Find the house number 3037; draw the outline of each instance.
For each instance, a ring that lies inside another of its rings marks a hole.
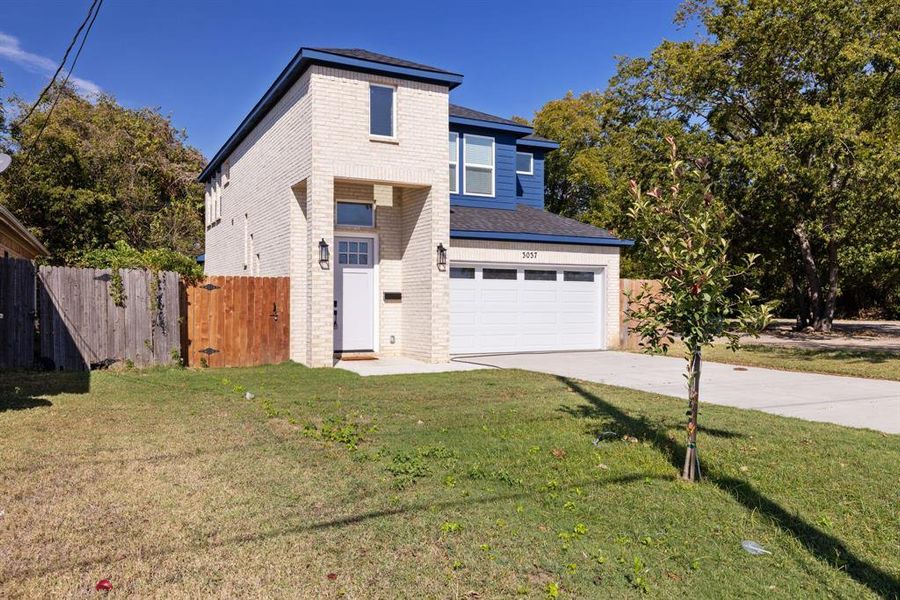
[[[522,258],[527,259],[536,259],[538,255],[538,251],[522,251]]]

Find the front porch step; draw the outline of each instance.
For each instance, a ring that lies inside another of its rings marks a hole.
[[[378,357],[372,352],[348,352],[344,353],[340,352],[334,352],[334,358],[338,360],[349,361],[359,361],[378,360]]]

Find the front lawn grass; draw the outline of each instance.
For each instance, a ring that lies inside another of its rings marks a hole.
[[[808,372],[900,381],[900,354],[890,352],[865,350],[819,349],[806,349],[756,344],[746,344],[734,353],[724,345],[718,344],[703,349],[703,357],[705,361],[737,365],[770,368],[782,370]],[[683,356],[686,348],[679,341],[670,348],[668,354],[672,356]]]
[[[0,597],[69,597],[89,595],[98,579],[109,578],[116,596],[338,598],[583,598],[662,597],[729,598],[892,597],[900,592],[900,494],[900,437],[710,405],[702,406],[700,445],[705,481],[694,486],[677,481],[683,447],[684,401],[521,371],[490,371],[368,378],[337,370],[313,370],[286,364],[264,368],[192,371],[173,369],[90,374],[2,373],[0,391]],[[741,550],[741,540],[756,540],[772,553],[754,557]]]

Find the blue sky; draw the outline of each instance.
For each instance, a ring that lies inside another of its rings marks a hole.
[[[452,102],[503,116],[531,116],[544,102],[567,93],[603,88],[615,68],[615,55],[646,56],[662,39],[683,39],[690,33],[676,29],[672,22],[677,0],[630,0],[595,2],[536,1],[494,2],[374,2],[241,0],[106,0],[73,75],[83,91],[104,90],[129,107],[153,106],[172,116],[175,126],[188,130],[188,141],[210,158],[300,47],[359,47],[463,73],[465,82],[452,93]],[[46,82],[90,4],[89,0],[5,0],[0,8],[0,69],[7,83],[1,95],[18,94],[31,102]]]

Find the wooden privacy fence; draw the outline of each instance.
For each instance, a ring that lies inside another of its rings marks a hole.
[[[209,276],[200,284],[186,289],[186,358],[188,366],[202,366],[229,367],[279,363],[289,359],[289,277]]]
[[[646,285],[652,293],[658,292],[660,288],[659,282],[655,280],[629,279],[620,279],[620,348],[628,350],[634,350],[639,348],[640,336],[632,330],[633,323],[627,317],[627,310],[632,304],[629,300],[628,295],[637,296]]]
[[[121,294],[111,290],[115,285],[112,270],[83,268],[42,266],[38,268],[40,353],[40,360],[48,369],[83,370],[122,361],[141,366],[168,364],[178,360],[181,351],[179,276],[175,273],[124,269],[119,271],[121,278]],[[113,297],[121,299],[118,305]]]
[[[0,368],[26,368],[32,366],[34,358],[35,319],[37,314],[35,308],[35,284],[34,267],[30,261],[4,258],[0,258]]]

